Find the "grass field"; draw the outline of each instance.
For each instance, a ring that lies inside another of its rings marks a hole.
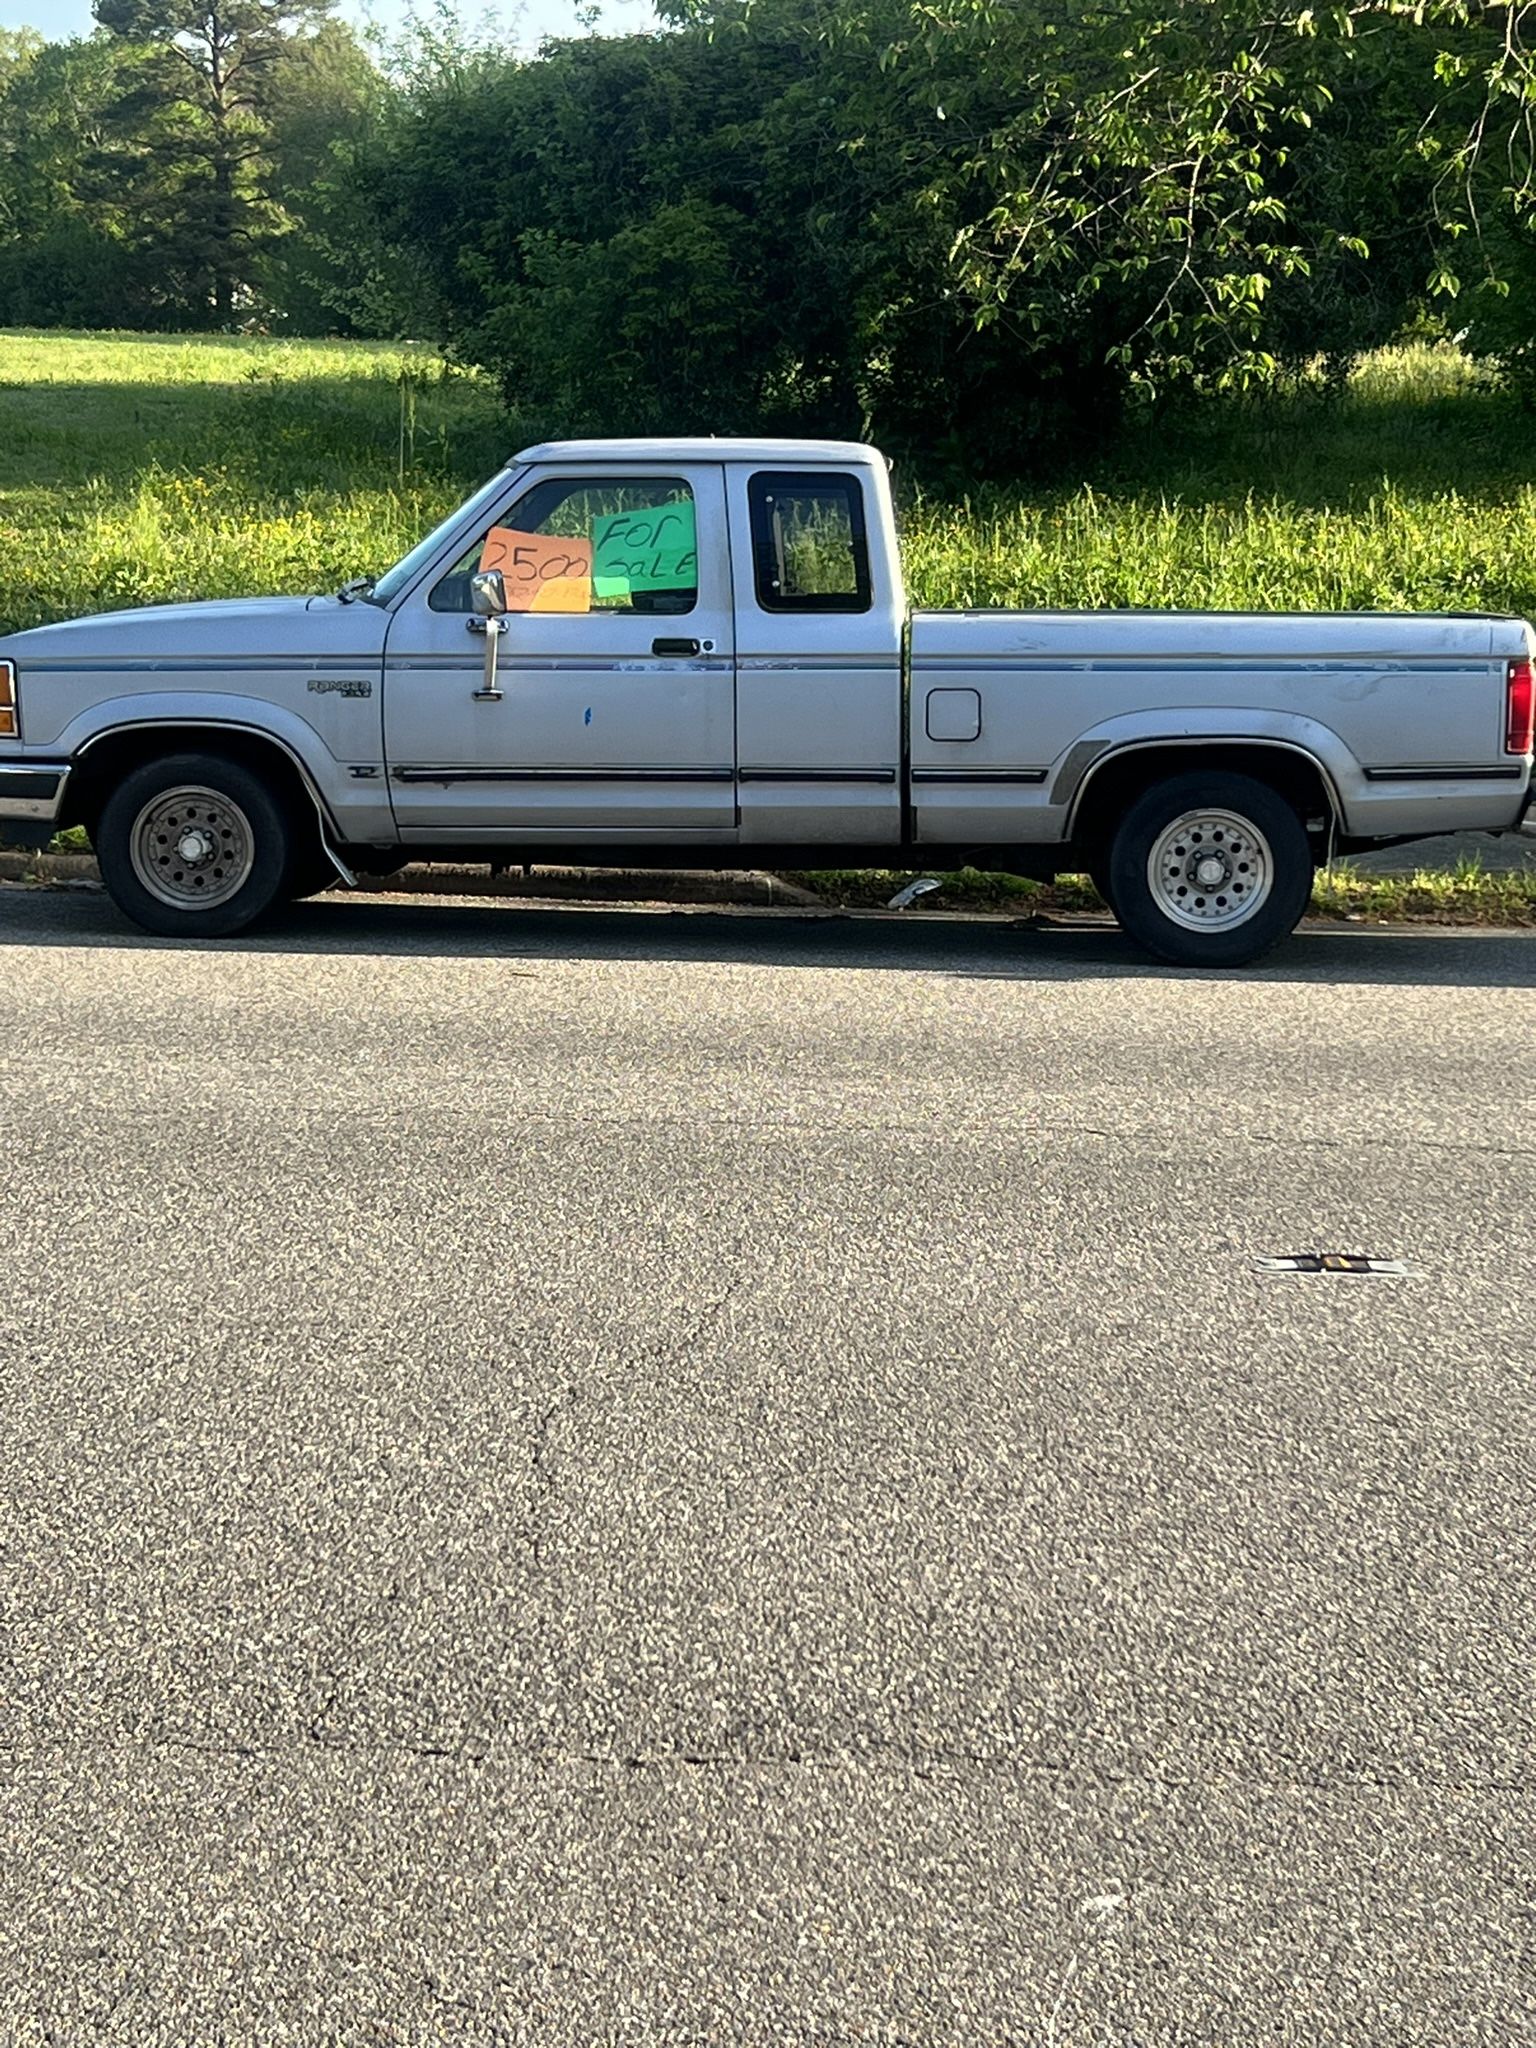
[[[411,345],[0,331],[0,633],[84,612],[179,598],[319,590],[385,567],[520,443],[487,382]],[[1283,397],[1216,407],[1132,430],[1085,476],[947,502],[902,489],[903,538],[913,599],[920,604],[1536,610],[1536,416],[1509,403],[1486,374],[1447,347],[1383,350],[1361,364],[1341,395],[1304,383]],[[1536,890],[1501,894],[1500,914],[1536,915]]]
[[[88,610],[181,597],[321,589],[386,565],[519,443],[483,379],[449,369],[427,349],[217,337],[0,333],[0,632]],[[1340,398],[1306,386],[1281,399],[1224,407],[1128,433],[1089,476],[946,504],[904,492],[904,535],[913,596],[919,603],[1536,609],[1536,423],[1451,350],[1416,347],[1368,358]]]
[[[429,351],[342,343],[281,343],[239,338],[0,333],[0,632],[75,613],[176,598],[323,589],[396,558],[457,499],[465,482],[490,472],[509,452],[489,391],[478,380],[448,371]]]

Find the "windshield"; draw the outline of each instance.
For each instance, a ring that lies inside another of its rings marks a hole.
[[[376,581],[368,595],[375,604],[388,603],[412,582],[415,577],[435,556],[453,531],[473,513],[477,519],[485,516],[507,491],[512,472],[503,468],[470,499],[456,508],[405,556]]]

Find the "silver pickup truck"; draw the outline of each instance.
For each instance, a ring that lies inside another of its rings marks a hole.
[[[885,460],[857,443],[721,440],[561,442],[526,449],[394,567],[331,595],[166,606],[64,622],[0,639],[0,834],[40,843],[62,825],[85,824],[116,904],[155,934],[232,935],[279,902],[421,859],[727,867],[974,866],[1037,877],[1087,870],[1133,937],[1166,961],[1224,967],[1251,960],[1294,928],[1318,863],[1332,854],[1457,830],[1532,832],[1532,627],[1501,617],[907,610]]]

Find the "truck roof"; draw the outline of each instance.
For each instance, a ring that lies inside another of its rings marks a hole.
[[[519,451],[507,465],[550,461],[593,462],[614,459],[672,461],[741,461],[787,466],[826,462],[871,464],[884,468],[884,457],[872,446],[845,441],[753,438],[723,436],[683,438],[652,437],[591,439],[545,442]]]

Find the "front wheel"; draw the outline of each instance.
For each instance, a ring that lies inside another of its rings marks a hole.
[[[188,753],[148,763],[129,774],[105,802],[93,839],[103,882],[120,909],[144,929],[161,936],[224,937],[244,929],[282,896],[289,874],[292,830],[285,808],[264,779],[238,763],[218,756]]]
[[[1114,838],[1108,875],[1116,911],[1123,928],[1154,956],[1181,966],[1240,967],[1259,957],[1294,929],[1309,901],[1313,872],[1310,843],[1297,811],[1269,786],[1243,774],[1190,773],[1151,787],[1131,807]]]

